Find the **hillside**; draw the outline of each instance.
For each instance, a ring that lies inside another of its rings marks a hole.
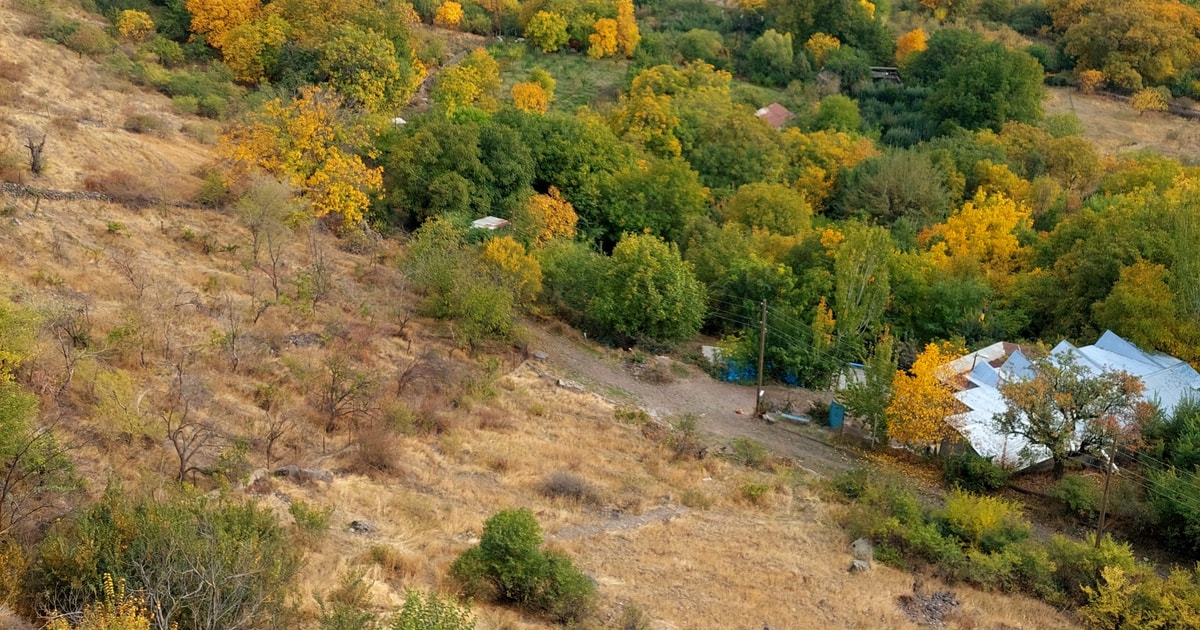
[[[317,609],[312,595],[331,593],[348,571],[363,571],[372,605],[383,612],[401,605],[404,589],[451,589],[445,574],[452,559],[477,540],[483,520],[501,508],[532,507],[553,547],[569,552],[600,587],[599,627],[718,628],[918,627],[896,603],[913,592],[914,576],[880,565],[866,575],[849,574],[848,542],[836,522],[839,508],[822,500],[821,481],[783,463],[754,469],[717,459],[674,458],[657,424],[642,425],[598,396],[556,386],[556,357],[543,365],[510,346],[494,345],[473,357],[458,349],[452,326],[410,315],[418,303],[397,266],[404,245],[391,240],[371,241],[360,254],[315,226],[289,232],[277,271],[281,299],[270,301],[272,276],[251,258],[251,235],[232,210],[180,207],[200,187],[199,169],[214,157],[193,135],[210,123],[171,112],[167,98],[124,82],[59,46],[22,36],[24,16],[0,8],[0,57],[20,67],[0,108],[0,132],[15,163],[30,132],[46,133],[46,173],[19,176],[19,183],[42,189],[131,193],[158,201],[130,207],[101,200],[55,200],[5,192],[0,198],[0,289],[5,297],[44,316],[37,352],[21,373],[40,399],[39,422],[60,430],[85,490],[67,509],[82,510],[115,480],[131,492],[166,497],[180,475],[207,492],[222,485],[212,471],[223,470],[231,497],[252,496],[290,523],[288,504],[300,501],[329,511],[329,532],[310,543],[294,595],[303,627],[312,627]],[[944,620],[952,628],[1075,627],[1044,603],[954,587],[960,606]],[[359,416],[327,425],[316,406],[322,384],[347,359],[372,390]],[[197,441],[184,462],[169,438],[172,379],[186,384]],[[494,605],[476,606],[481,630],[551,627],[546,622]],[[243,485],[256,471],[285,465],[333,471],[332,480],[301,484],[271,476]],[[137,114],[160,121],[154,134],[126,132],[126,121]],[[544,489],[557,474],[586,489],[580,494]],[[645,626],[617,625],[634,608],[655,621]],[[357,519],[374,525],[368,534],[348,530]],[[920,595],[942,588],[929,580]],[[698,388],[708,378],[691,371]],[[749,485],[767,489],[748,498]]]
[[[870,83],[870,64],[895,58],[897,33],[871,2],[848,2],[816,17],[782,8],[682,0],[588,6],[470,2],[250,2],[238,25],[221,22],[222,2],[12,1],[0,6],[0,627],[110,628],[89,617],[129,613],[137,628],[399,630],[413,600],[434,592],[473,610],[480,630],[544,629],[1067,628],[1133,622],[1132,605],[1183,619],[1200,599],[1196,575],[1152,565],[1120,540],[1093,547],[1078,534],[1095,522],[1098,474],[1037,481],[1047,522],[1030,523],[992,463],[864,450],[824,427],[770,425],[753,417],[754,387],[715,380],[702,370],[698,340],[719,344],[738,378],[767,373],[770,408],[817,415],[834,396],[827,386],[849,361],[864,364],[863,425],[924,452],[947,436],[937,366],[983,343],[1084,338],[1111,327],[1143,346],[1199,362],[1200,261],[1191,245],[1200,211],[1195,124],[1054,88],[1037,112],[1048,51],[1002,46],[1000,17],[966,28],[912,2],[894,11],[914,61],[910,86]],[[1188,550],[1194,526],[1198,479],[1188,475],[1200,406],[1119,436],[1158,449],[1124,457],[1110,512],[1118,530]],[[526,553],[502,539],[517,574],[532,567],[535,594],[478,576],[510,565],[477,559],[504,534],[495,517],[528,508],[549,553]],[[868,572],[853,571],[850,531],[874,538],[878,556]],[[785,128],[769,128],[754,110],[778,100],[798,114]],[[970,85],[985,108],[962,107],[957,81],[996,72]],[[498,233],[466,227],[485,214],[511,221]],[[28,145],[43,141],[44,170],[32,174]],[[842,40],[811,28],[846,17]],[[114,575],[133,590],[125,606],[107,582]]]

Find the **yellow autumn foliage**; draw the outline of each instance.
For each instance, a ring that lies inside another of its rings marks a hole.
[[[671,97],[664,95],[656,95],[644,89],[622,98],[621,107],[614,111],[610,120],[614,131],[625,139],[639,144],[652,153],[664,157],[681,156],[682,146],[680,141],[673,132],[680,122],[671,105]]]
[[[806,134],[795,128],[789,128],[782,133],[783,146],[790,162],[787,174],[788,179],[797,190],[805,194],[816,210],[822,207],[825,201],[833,191],[837,176],[866,159],[879,154],[873,142],[867,138],[844,132],[829,130],[821,130]]]
[[[922,29],[917,28],[897,38],[895,58],[897,62],[902,62],[913,53],[926,50],[928,46],[928,41],[926,33]]]
[[[154,34],[155,26],[151,16],[144,12],[140,11],[127,9],[120,12],[117,17],[115,24],[118,32],[122,38],[129,41],[138,42],[144,41]]]
[[[805,49],[809,51],[813,56],[818,66],[822,65],[825,59],[829,53],[840,48],[841,44],[840,39],[822,32],[817,32],[812,35],[804,45]]]
[[[535,246],[543,244],[555,238],[575,238],[578,216],[572,204],[564,198],[556,187],[551,186],[546,194],[534,194],[528,200],[514,215],[514,223]]]
[[[957,412],[961,403],[956,400],[949,385],[944,379],[951,375],[943,374],[943,366],[961,355],[961,349],[949,343],[941,345],[930,342],[920,354],[909,371],[897,371],[893,384],[892,398],[886,410],[889,437],[902,443],[917,447],[933,446],[954,434],[954,430],[946,421],[947,417]]]
[[[370,201],[369,195],[382,188],[382,168],[368,168],[353,149],[366,144],[368,139],[364,129],[349,124],[342,115],[342,98],[335,93],[310,86],[302,89],[298,97],[289,102],[276,99],[268,103],[248,122],[235,127],[221,138],[218,144],[218,153],[240,172],[261,169],[294,185],[311,203],[312,213],[318,217],[334,213],[340,215],[347,225],[359,224]]]
[[[981,272],[995,286],[1010,282],[1016,269],[1026,253],[1018,238],[1018,231],[1031,228],[1030,209],[1000,192],[991,192],[981,189],[972,200],[968,201],[942,224],[936,226],[921,236],[924,242],[933,242],[928,253],[934,265],[945,272]]]
[[[523,82],[512,85],[511,91],[514,107],[523,111],[535,113],[544,113],[548,110],[549,102],[547,93],[540,84],[532,82]]]
[[[489,239],[484,245],[480,254],[480,259],[493,275],[499,284],[511,289],[518,304],[527,304],[532,302],[541,291],[542,273],[539,262],[527,252],[525,248],[511,236]]]
[[[123,630],[151,630],[151,615],[141,599],[127,593],[124,578],[115,584],[111,574],[105,573],[103,579],[103,598],[84,607],[82,618],[78,625],[73,626],[62,616],[56,618],[47,626],[47,630]]]
[[[617,31],[616,35],[618,45],[622,54],[628,58],[632,57],[640,41],[640,33],[636,22],[634,6],[632,0],[617,0],[617,16],[616,21]]]
[[[1102,71],[1094,69],[1088,69],[1079,72],[1078,77],[1078,87],[1080,91],[1085,94],[1091,94],[1098,88],[1102,86],[1106,79]]]
[[[589,57],[596,59],[612,56],[617,50],[617,21],[610,18],[600,18],[593,25],[594,32],[588,37],[590,45],[587,52]]]
[[[1147,111],[1168,111],[1168,99],[1170,95],[1169,91],[1165,88],[1159,87],[1154,88],[1145,88],[1134,93],[1130,98],[1130,104],[1133,109],[1141,114]]]
[[[269,60],[278,54],[279,50],[287,40],[290,30],[290,25],[278,15],[272,14],[239,25],[226,34],[221,52],[223,60],[234,74],[237,80],[246,83],[256,83],[264,77]]]
[[[440,5],[436,11],[434,19],[434,23],[439,26],[453,29],[457,29],[460,25],[463,17],[463,9],[461,4],[452,0],[447,0]]]
[[[186,0],[186,8],[192,17],[191,31],[203,35],[208,43],[219,50],[223,47],[225,36],[236,27],[257,18],[262,9],[261,0]]]

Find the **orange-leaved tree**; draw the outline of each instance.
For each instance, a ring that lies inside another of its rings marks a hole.
[[[511,92],[514,107],[520,110],[533,113],[545,113],[549,106],[549,100],[545,90],[540,84],[533,82],[522,82],[512,85]]]
[[[945,374],[945,365],[962,354],[961,349],[950,343],[930,343],[919,355],[909,371],[898,370],[892,384],[892,397],[886,411],[887,433],[890,438],[911,446],[926,447],[939,444],[943,439],[954,435],[954,428],[947,422],[947,418],[960,410],[960,403],[955,399],[950,384],[946,381],[953,375]]]
[[[897,40],[895,57],[896,61],[901,63],[913,53],[926,50],[928,46],[926,33],[921,28],[917,28],[901,36]]]
[[[313,214],[318,217],[337,213],[347,225],[359,224],[370,201],[370,195],[382,188],[382,168],[369,168],[355,151],[368,144],[368,130],[350,123],[342,108],[342,98],[333,92],[311,86],[303,88],[294,100],[287,103],[278,98],[268,103],[247,122],[235,127],[220,139],[217,152],[231,163],[240,174],[259,168],[296,186],[310,202]]]

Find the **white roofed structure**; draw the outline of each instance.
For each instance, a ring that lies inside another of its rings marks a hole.
[[[1043,447],[1030,445],[1023,437],[1004,433],[995,428],[993,418],[1007,409],[998,387],[1005,381],[1032,378],[1031,362],[1018,346],[1001,342],[978,350],[945,365],[942,377],[959,389],[954,396],[969,409],[947,419],[978,454],[1011,468],[1021,469],[1049,459],[1049,451]],[[1072,355],[1078,364],[1096,374],[1106,371],[1123,371],[1139,378],[1145,387],[1143,397],[1170,414],[1183,399],[1200,399],[1200,374],[1185,361],[1160,353],[1146,352],[1111,331],[1106,331],[1094,344],[1080,348],[1064,340],[1051,351],[1050,356]]]

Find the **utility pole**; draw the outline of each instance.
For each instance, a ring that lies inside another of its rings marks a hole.
[[[759,416],[764,412],[763,405],[764,392],[763,388],[765,355],[765,346],[767,327],[767,303],[764,299],[761,303],[761,317],[760,334],[759,353],[757,371],[757,383],[756,394],[755,417]]]
[[[1104,459],[1105,463],[1105,478],[1103,491],[1101,508],[1099,512],[1095,542],[1096,549],[1100,548],[1102,536],[1104,532],[1106,512],[1108,503],[1111,476],[1114,466],[1111,457],[1105,455]]]

